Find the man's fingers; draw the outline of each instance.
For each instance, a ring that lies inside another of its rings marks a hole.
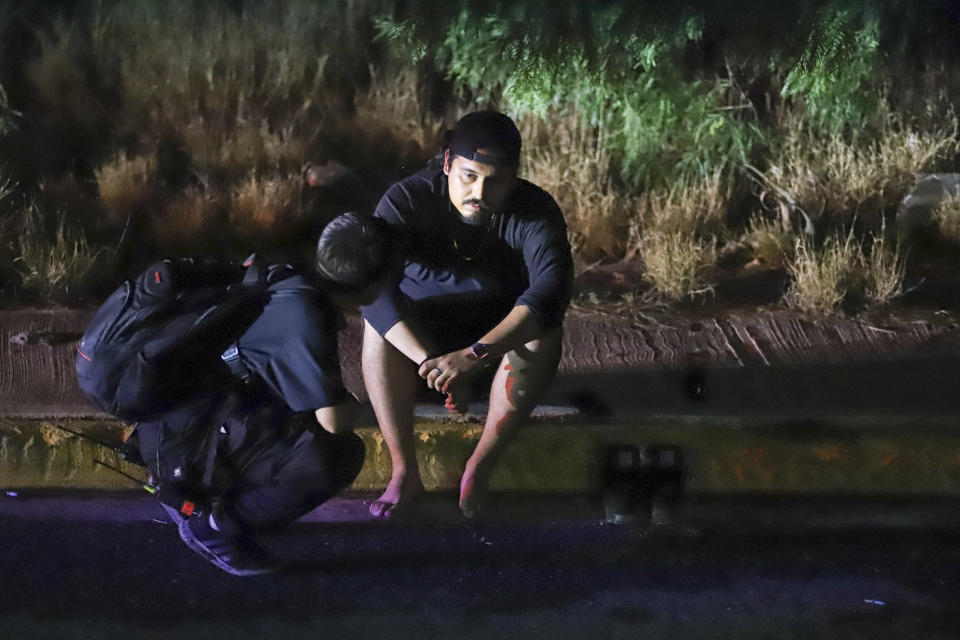
[[[423,362],[420,366],[418,371],[418,375],[422,378],[427,379],[429,375],[436,367],[436,360],[428,360]]]

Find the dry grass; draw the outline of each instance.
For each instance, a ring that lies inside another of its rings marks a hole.
[[[792,279],[790,287],[785,296],[785,302],[789,305],[807,311],[830,313],[837,310],[851,288],[851,280],[860,258],[860,251],[851,233],[844,236],[832,235],[821,249],[815,248],[810,240],[801,236],[796,241],[794,259],[788,266]]]
[[[783,143],[765,171],[750,168],[763,190],[762,199],[771,199],[780,206],[785,224],[790,224],[789,215],[801,213],[815,224],[824,218],[849,222],[856,217],[877,229],[881,223],[881,210],[896,205],[911,182],[914,173],[929,167],[931,163],[957,148],[956,121],[952,116],[948,126],[933,130],[923,130],[901,124],[890,115],[874,140],[857,139],[840,133],[816,135],[795,118],[790,120]]]
[[[355,120],[357,125],[374,128],[388,126],[398,140],[409,140],[422,149],[431,149],[436,145],[444,128],[444,122],[421,109],[417,85],[417,72],[408,66],[397,70],[370,65],[370,84],[366,90],[357,96]]]
[[[143,209],[155,206],[158,195],[158,189],[155,182],[156,164],[153,154],[130,157],[122,153],[96,170],[95,174],[101,199],[110,218],[115,222],[122,222]]]
[[[611,181],[611,160],[604,141],[604,133],[583,125],[575,112],[565,116],[546,120],[527,118],[520,123],[525,143],[523,176],[552,195],[563,210],[574,252],[584,261],[626,258],[629,250],[628,235],[631,213],[639,208],[637,198],[615,188]]]
[[[66,213],[62,210],[58,213],[53,238],[49,239],[45,229],[44,215],[35,205],[29,204],[23,212],[18,244],[19,255],[16,260],[22,273],[22,285],[24,290],[48,300],[60,300],[76,295],[97,259],[97,252],[92,250],[83,232],[68,222]]]
[[[765,268],[776,269],[785,268],[793,257],[794,241],[791,233],[783,227],[782,223],[760,215],[752,218],[742,240],[752,249],[753,257],[757,264]]]
[[[904,279],[906,272],[906,256],[902,246],[898,243],[891,247],[882,233],[872,239],[870,250],[862,255],[862,270],[864,274],[864,295],[869,306],[877,307],[885,306],[904,293]]]
[[[316,43],[325,17],[323,8],[311,3],[249,5],[242,16],[214,3],[199,5],[181,0],[164,3],[127,3],[95,12],[94,47],[99,57],[109,59],[110,51],[123,46],[124,55],[116,59],[117,73],[127,101],[137,116],[155,124],[177,126],[200,120],[209,131],[227,131],[246,121],[257,122],[274,112],[294,113],[308,107],[316,96],[322,95],[325,58]]]
[[[657,231],[644,236],[641,247],[641,253],[645,271],[645,276],[665,299],[675,301],[693,298],[713,292],[713,287],[705,278],[707,267],[713,260],[713,244],[681,231],[667,233]]]
[[[797,239],[794,260],[787,266],[793,279],[785,298],[786,303],[804,310],[825,313],[835,312],[845,301],[860,299],[864,306],[874,308],[886,305],[903,293],[903,285],[906,268],[906,256],[900,244],[890,247],[882,232],[869,238],[869,250],[856,240],[852,229],[845,234],[838,233],[831,236],[819,250],[811,246],[811,241],[803,236]]]
[[[211,182],[226,182],[242,180],[251,172],[277,172],[286,173],[298,170],[310,157],[310,136],[295,134],[292,125],[273,131],[266,120],[261,120],[259,124],[249,121],[239,123],[228,132],[209,131],[199,120],[189,123],[182,132],[184,150],[190,158],[193,168],[202,175],[215,177]]]
[[[678,234],[692,235],[704,238],[721,238],[727,233],[724,221],[730,198],[730,186],[719,169],[703,179],[689,179],[678,181],[665,190],[653,191],[647,196],[647,209],[644,215],[643,228],[649,232],[654,232],[670,236]]]
[[[933,220],[936,222],[940,236],[945,239],[954,243],[960,243],[960,195],[952,195],[935,208],[933,212]]]
[[[206,233],[212,231],[211,226],[216,220],[223,206],[219,199],[196,187],[192,187],[182,194],[168,201],[165,208],[156,215],[149,218],[151,236],[161,249],[175,252],[184,248],[196,247],[198,250],[203,248]],[[215,236],[223,240],[223,230]]]
[[[93,135],[101,136],[117,123],[113,120],[118,114],[108,112],[97,96],[96,78],[86,65],[90,57],[89,43],[85,36],[83,28],[78,23],[69,21],[61,16],[54,19],[49,28],[36,34],[40,55],[31,56],[25,67],[27,81],[30,85],[34,101],[43,107],[44,116],[48,121]]]
[[[277,232],[279,228],[295,219],[299,214],[299,206],[301,187],[301,179],[299,173],[278,176],[260,177],[253,173],[234,190],[232,202],[229,208],[230,225],[239,236],[257,240],[262,240]]]

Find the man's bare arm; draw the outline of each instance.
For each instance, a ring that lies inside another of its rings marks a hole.
[[[383,336],[386,340],[412,361],[417,364],[422,363],[429,355],[426,348],[413,332],[405,321],[401,320],[392,326]]]

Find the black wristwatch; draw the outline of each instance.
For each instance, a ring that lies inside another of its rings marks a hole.
[[[483,343],[475,343],[471,346],[471,350],[474,356],[479,360],[484,360],[489,354],[488,345]]]

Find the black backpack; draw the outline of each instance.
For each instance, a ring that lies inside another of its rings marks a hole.
[[[123,282],[98,309],[77,346],[76,367],[80,389],[102,410],[130,421],[149,421],[212,392],[227,390],[236,383],[220,356],[262,312],[270,282],[276,280],[277,269],[271,268],[273,277],[254,255],[242,264],[205,260],[184,259],[166,260],[154,264],[137,277]]]

